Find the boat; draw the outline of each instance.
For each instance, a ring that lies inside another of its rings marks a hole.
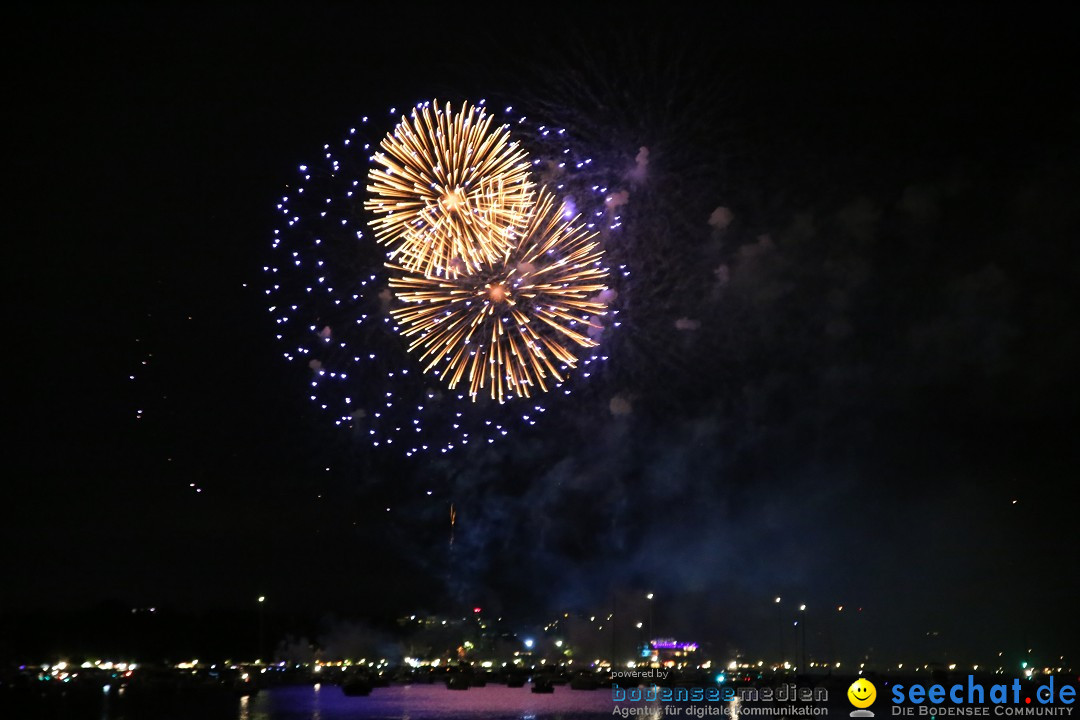
[[[554,693],[554,685],[551,679],[538,677],[534,679],[533,686],[531,690],[532,693],[541,694],[549,694]]]
[[[452,673],[447,676],[446,681],[446,687],[450,690],[468,690],[470,686],[470,681],[467,675],[463,673]]]
[[[341,685],[341,689],[344,695],[351,697],[362,696],[366,696],[370,695],[373,686],[367,680],[357,677],[348,680]]]

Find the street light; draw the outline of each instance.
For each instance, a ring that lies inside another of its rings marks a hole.
[[[649,602],[649,611],[648,636],[647,640],[651,642],[651,641],[654,636],[654,626],[653,622],[654,618],[654,603],[652,602],[654,599],[654,592],[648,592],[645,597]]]
[[[784,629],[783,614],[780,605],[781,601],[781,597],[777,596],[774,600],[778,610],[779,643],[778,668],[784,663]]]
[[[257,599],[259,610],[259,659],[263,659],[265,647],[265,631],[264,612],[266,597],[263,595],[259,595]]]
[[[806,640],[806,604],[800,604],[799,609],[801,614],[802,646],[802,652],[800,664],[800,669],[802,673],[806,674],[807,651]]]

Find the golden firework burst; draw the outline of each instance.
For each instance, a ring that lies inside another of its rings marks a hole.
[[[466,379],[470,396],[475,400],[484,388],[500,403],[512,395],[529,397],[534,390],[546,391],[564,379],[565,370],[578,364],[574,349],[597,345],[586,328],[600,328],[596,317],[605,313],[605,304],[597,298],[606,287],[607,269],[602,266],[602,251],[592,234],[574,219],[568,222],[550,192],[541,191],[522,231],[512,237],[513,244],[496,261],[484,260],[471,273],[434,277],[388,262],[392,274],[389,285],[403,305],[391,311],[403,335],[411,340],[409,352],[419,352],[426,372],[435,368],[452,389]]]
[[[526,154],[511,137],[506,126],[491,128],[493,118],[484,108],[464,103],[456,113],[448,103],[441,109],[437,101],[414,108],[410,118],[403,117],[394,130],[384,138],[374,159],[380,166],[369,170],[365,208],[375,215],[371,222],[377,239],[391,247],[391,260],[408,271],[435,276],[452,276],[495,261],[504,255],[527,222],[534,200]]]

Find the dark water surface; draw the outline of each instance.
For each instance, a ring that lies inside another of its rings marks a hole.
[[[459,691],[448,690],[444,686],[419,684],[374,689],[368,697],[346,697],[336,685],[282,687],[265,690],[250,698],[241,698],[238,720],[343,720],[355,718],[371,718],[421,720],[427,718],[445,720],[464,718],[539,720],[595,720],[600,717],[610,717],[614,706],[610,689],[591,691],[577,691],[558,686],[553,694],[533,694],[528,687],[516,688],[494,685]]]

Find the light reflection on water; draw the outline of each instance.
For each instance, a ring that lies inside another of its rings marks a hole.
[[[552,694],[533,694],[529,687],[515,688],[495,685],[454,692],[440,685],[413,685],[375,688],[368,697],[346,697],[337,685],[283,687],[264,690],[253,697],[241,699],[238,720],[450,720],[470,718],[489,720],[589,720],[611,716],[613,705],[610,690],[576,691],[563,685]]]

